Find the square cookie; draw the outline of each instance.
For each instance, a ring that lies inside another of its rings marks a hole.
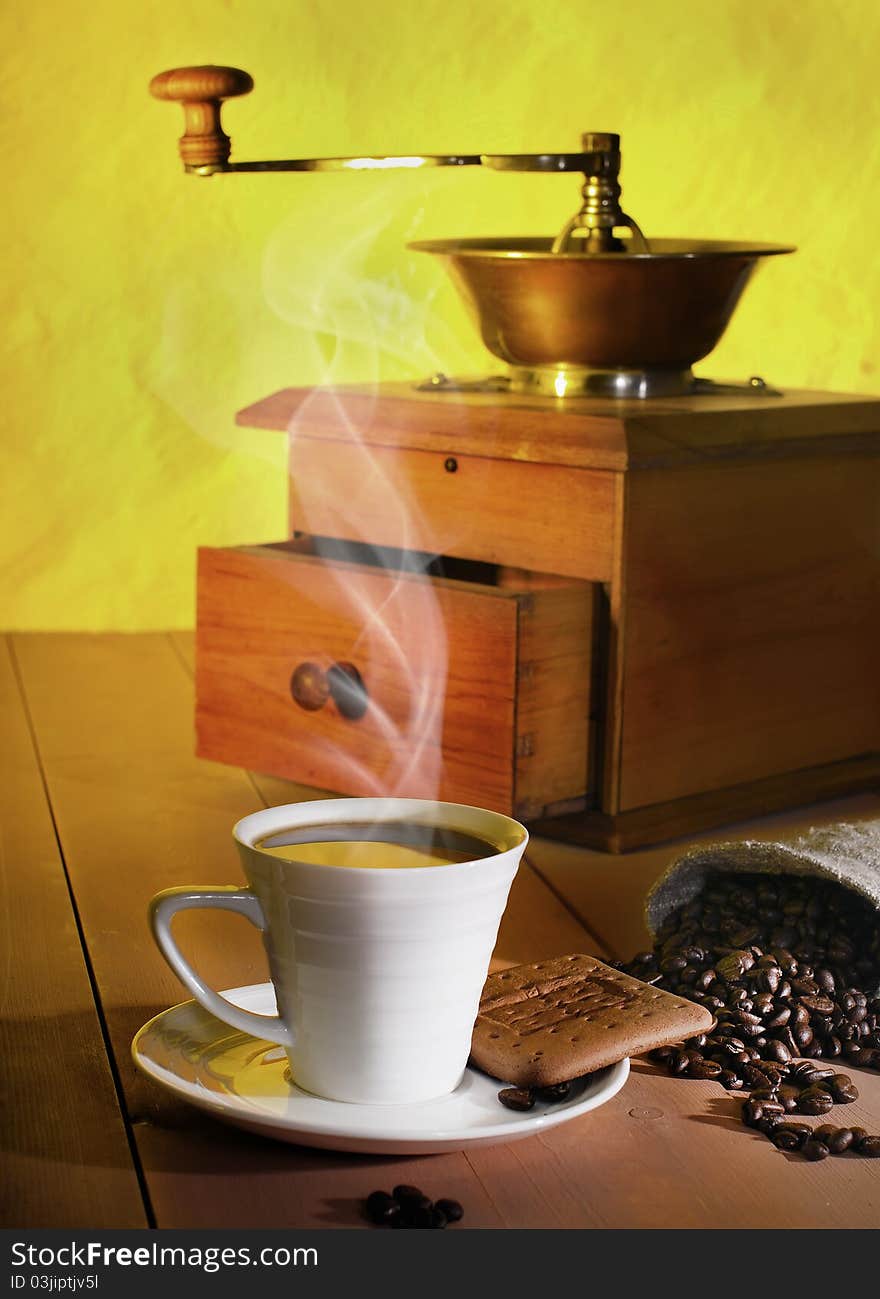
[[[627,1057],[710,1030],[716,1022],[705,1008],[613,969],[591,956],[573,954],[515,967],[490,975],[484,987],[472,1040],[471,1060],[475,1065],[496,1078],[523,1087],[547,1086],[588,1074]]]

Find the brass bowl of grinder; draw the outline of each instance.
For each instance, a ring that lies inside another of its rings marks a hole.
[[[624,396],[670,395],[692,391],[696,382],[690,367],[711,352],[720,339],[743,291],[760,259],[795,251],[782,245],[694,240],[653,239],[612,251],[554,251],[551,238],[466,238],[412,242],[408,247],[441,257],[477,321],[483,342],[492,354],[511,367],[511,388],[558,395],[585,393]]]
[[[780,245],[646,238],[635,221],[621,208],[620,139],[617,133],[589,131],[581,135],[581,150],[575,153],[402,155],[230,161],[230,141],[219,122],[222,100],[250,92],[254,80],[240,69],[209,65],[168,70],[153,79],[150,90],[158,99],[180,101],[185,111],[185,132],[178,145],[186,170],[204,176],[226,173],[294,172],[478,166],[502,172],[573,173],[582,176],[581,206],[555,238],[470,238],[413,242],[408,247],[441,256],[477,319],[483,340],[490,352],[512,369],[502,386],[560,396],[577,393],[643,397],[725,388],[694,377],[690,367],[715,348],[759,259],[795,250]]]

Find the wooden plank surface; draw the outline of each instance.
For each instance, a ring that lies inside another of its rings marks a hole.
[[[150,1013],[181,998],[181,990],[153,947],[143,918],[146,900],[154,890],[171,883],[240,881],[228,834],[233,819],[267,802],[283,801],[305,791],[191,757],[191,684],[185,669],[186,641],[158,637],[18,637],[15,643],[43,757],[59,831],[92,957],[157,1222],[161,1226],[350,1226],[358,1221],[358,1200],[375,1186],[418,1181],[429,1194],[457,1194],[471,1227],[867,1227],[880,1222],[880,1166],[848,1157],[812,1166],[784,1155],[735,1121],[739,1102],[711,1084],[673,1080],[638,1062],[624,1092],[600,1110],[525,1143],[404,1162],[285,1147],[229,1129],[179,1104],[135,1073],[127,1058],[130,1036]],[[604,907],[591,904],[592,854],[572,848],[564,872],[551,850],[536,842],[534,861],[565,902],[561,902],[528,868],[520,873],[498,946],[500,961],[519,961],[591,946],[566,904],[575,905],[610,930],[609,914],[635,911],[644,877],[620,871],[624,858],[609,860]],[[256,937],[234,917],[181,917],[182,944],[217,987],[263,978]],[[846,1117],[880,1131],[880,1077],[858,1074],[863,1100]]]
[[[0,1091],[0,1225],[6,1227],[117,1228],[146,1226],[147,1218],[110,1069],[48,802],[6,638],[0,638],[0,715],[4,720],[0,751]]]

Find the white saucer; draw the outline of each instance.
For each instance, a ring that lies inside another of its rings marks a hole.
[[[498,1103],[499,1082],[469,1067],[455,1093],[434,1101],[405,1106],[363,1106],[321,1099],[290,1084],[284,1049],[224,1025],[192,1000],[164,1011],[142,1027],[131,1044],[134,1061],[142,1071],[181,1098],[225,1120],[265,1136],[292,1143],[354,1152],[403,1155],[437,1153],[522,1139],[564,1123],[604,1104],[622,1088],[630,1072],[628,1059],[573,1084],[567,1100],[550,1105],[539,1102],[533,1111],[518,1114]],[[243,1008],[262,1014],[275,1013],[274,989],[267,983],[226,990],[223,995]]]

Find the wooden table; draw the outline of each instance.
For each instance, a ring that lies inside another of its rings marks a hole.
[[[160,888],[187,883],[240,883],[230,836],[232,822],[262,806],[315,797],[313,790],[193,758],[192,640],[183,634],[13,636],[1,645],[0,673],[3,727],[0,762],[2,1018],[0,1222],[21,1227],[348,1227],[361,1224],[358,1205],[370,1190],[404,1181],[462,1200],[469,1228],[701,1227],[875,1227],[880,1225],[880,1163],[846,1156],[814,1165],[786,1155],[738,1123],[739,1100],[712,1083],[675,1080],[638,1060],[623,1092],[600,1110],[522,1143],[428,1158],[397,1160],[314,1151],[271,1142],[222,1125],[173,1099],[133,1069],[128,1044],[143,1021],[185,995],[152,943],[145,920],[147,900]],[[682,843],[617,858],[534,840],[514,887],[495,956],[503,964],[574,951],[627,956],[646,942],[640,914],[644,890]],[[188,912],[179,921],[182,942],[216,988],[259,982],[267,977],[257,934],[231,916]],[[735,835],[770,836],[819,821],[880,815],[880,797],[862,796],[735,828]],[[854,1070],[862,1097],[845,1118],[880,1133],[880,1075]]]

